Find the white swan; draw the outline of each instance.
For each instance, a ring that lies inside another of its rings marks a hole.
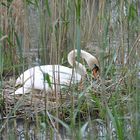
[[[18,88],[15,92],[14,94],[21,94],[28,93],[32,91],[32,89],[37,89],[42,90],[51,91],[57,87],[57,88],[61,88],[65,86],[69,86],[71,82],[72,83],[77,83],[81,81],[82,77],[84,77],[86,74],[86,68],[80,63],[74,60],[77,55],[77,50],[72,50],[68,55],[68,61],[71,66],[76,67],[73,69],[74,68],[70,68],[60,65],[48,65],[36,66],[31,68],[27,70],[17,78],[16,82],[16,86],[18,85],[22,85],[22,87]],[[96,77],[97,72],[99,69],[99,67],[98,60],[93,56],[87,52],[83,50],[81,50],[80,56],[85,59],[90,69],[92,69],[94,77]]]

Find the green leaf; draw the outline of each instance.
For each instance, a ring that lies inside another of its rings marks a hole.
[[[43,73],[44,79],[45,82],[46,80],[48,84],[51,89],[51,82],[50,77],[48,73]]]
[[[48,13],[49,17],[51,17],[51,13],[48,0],[44,1],[46,2],[46,6]]]
[[[0,72],[2,75],[3,69],[4,58],[2,57],[4,57],[2,51],[2,45],[0,43]]]
[[[106,106],[107,112],[110,118],[115,129],[117,133],[118,137],[119,140],[123,140],[124,139],[123,132],[123,128],[120,118],[119,120],[118,114],[114,108],[113,106],[113,113],[111,111],[108,106]],[[114,115],[112,114],[114,113]]]
[[[58,118],[52,115],[47,111],[47,114],[50,120],[54,119],[56,121],[62,125],[62,126],[66,128],[67,132],[70,134],[71,131],[69,126],[64,122]]]
[[[128,19],[129,21],[133,21],[137,16],[137,11],[135,6],[132,2],[132,4],[130,4],[129,10]]]
[[[14,32],[15,34],[16,41],[18,50],[20,54],[20,58],[22,58],[22,52],[23,54],[22,49],[22,44],[16,32]]]

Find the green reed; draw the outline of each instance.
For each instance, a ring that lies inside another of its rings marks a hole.
[[[60,107],[54,108],[52,111],[48,106],[48,95],[46,92],[45,103],[45,112],[39,114],[35,107],[35,116],[36,124],[34,128],[36,138],[40,137],[36,134],[40,134],[42,130],[44,138],[53,139],[55,133],[57,138],[66,137],[70,139],[81,139],[85,137],[87,139],[95,139],[99,138],[99,134],[98,125],[104,128],[101,138],[106,139],[114,139],[116,138],[120,140],[127,139],[140,139],[139,118],[139,110],[140,104],[139,89],[140,79],[138,78],[140,55],[139,56],[140,49],[140,45],[139,41],[140,37],[139,32],[140,31],[139,24],[140,24],[138,12],[140,9],[138,0],[134,1],[123,0],[121,1],[95,1],[97,0],[89,1],[78,0],[74,1],[67,0],[51,1],[47,0],[43,1],[32,0],[24,1],[20,6],[16,3],[18,8],[17,11],[12,8],[12,3],[15,1],[7,1],[9,0],[0,2],[0,8],[3,8],[5,12],[1,14],[0,19],[0,65],[1,83],[3,83],[8,76],[7,73],[9,73],[16,79],[19,73],[23,72],[29,66],[34,66],[30,49],[37,49],[37,53],[35,57],[39,58],[38,64],[62,64],[68,66],[67,59],[67,55],[70,50],[74,49],[78,49],[78,59],[80,62],[80,50],[83,49],[94,54],[98,57],[100,64],[100,73],[101,78],[99,90],[95,91],[92,86],[91,77],[90,72],[87,77],[91,80],[84,81],[83,89],[78,90],[77,85],[72,85],[72,86],[62,90],[62,94],[66,94],[70,93],[70,98],[68,104],[63,102]],[[37,18],[36,23],[32,23],[37,28],[35,33],[37,37],[36,46],[33,46],[32,42],[33,38],[31,33],[31,15],[29,11],[30,7],[34,10]],[[15,113],[18,108],[24,101],[24,96],[15,105],[15,106],[7,116]],[[29,121],[26,117],[27,113],[24,118],[25,120],[25,134],[27,140],[29,138],[28,129]],[[1,121],[1,126],[8,126],[9,119],[7,117],[6,121]],[[56,104],[59,104],[59,95],[56,91]],[[3,97],[0,96],[0,105],[3,104]],[[4,91],[4,88],[0,87],[1,96]],[[12,133],[9,137],[12,135],[13,139],[17,136]],[[4,129],[5,128],[0,128],[1,135]],[[18,10],[23,11],[23,15],[19,12]],[[88,48],[88,44],[92,45]],[[6,35],[6,38],[2,38]]]

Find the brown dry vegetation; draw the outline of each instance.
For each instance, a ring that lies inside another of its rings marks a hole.
[[[41,139],[41,131],[43,134],[44,139],[51,139],[55,137],[58,139],[65,137],[69,139],[95,139],[99,138],[114,139],[140,139],[140,133],[139,122],[140,106],[140,46],[140,4],[139,0],[116,0],[111,1],[85,0],[66,1],[60,0],[57,1],[53,0],[40,1],[30,0],[26,1],[18,0],[1,0],[0,3],[0,86],[0,108],[1,112],[0,125],[0,135],[5,135],[7,139],[20,137],[16,134],[18,126],[16,118],[20,117],[24,119],[24,127],[22,130],[26,139],[30,139],[32,133],[32,139]],[[9,94],[15,91],[15,80],[19,74],[29,67],[36,65],[47,64],[61,64],[67,66],[67,55],[69,51],[76,48],[78,50],[83,49],[98,57],[100,64],[100,78],[97,82],[92,82],[89,71],[88,78],[79,89],[76,84],[62,90],[61,93],[56,93],[49,95],[39,91],[31,95],[13,97]],[[28,133],[31,120],[35,120],[30,134]],[[13,123],[9,125],[12,119]]]

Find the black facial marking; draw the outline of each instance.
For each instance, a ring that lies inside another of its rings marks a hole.
[[[99,67],[95,64],[94,63],[92,70],[92,71],[95,70],[96,72],[99,71]]]

